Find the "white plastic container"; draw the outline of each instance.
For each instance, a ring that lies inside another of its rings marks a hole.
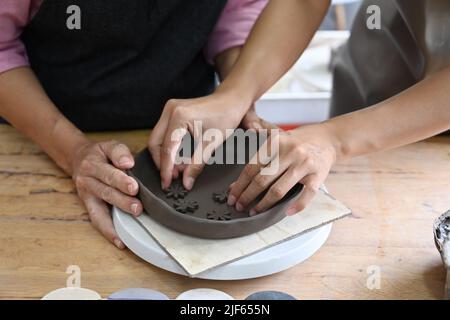
[[[349,38],[349,31],[318,31],[311,42],[307,49],[299,60],[287,74],[280,79],[256,104],[256,109],[259,116],[266,120],[276,124],[290,127],[295,125],[320,122],[326,120],[329,116],[329,108],[332,86],[332,74],[329,69],[329,65],[333,50],[341,45]]]

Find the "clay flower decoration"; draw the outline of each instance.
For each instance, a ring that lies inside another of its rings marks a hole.
[[[170,187],[163,191],[165,193],[167,198],[172,198],[176,200],[179,199],[183,199],[186,195],[188,191],[179,183],[173,183]]]
[[[228,196],[228,191],[221,191],[219,192],[214,192],[213,195],[213,200],[218,203],[223,204],[227,202]]]
[[[223,211],[211,210],[213,211],[208,212],[207,215],[207,219],[212,220],[222,221],[226,221],[231,220],[231,212],[227,210]]]
[[[182,199],[178,199],[180,200],[176,200],[173,204],[173,207],[179,212],[184,214],[187,213],[192,213],[199,208],[199,205],[197,201],[190,201]]]

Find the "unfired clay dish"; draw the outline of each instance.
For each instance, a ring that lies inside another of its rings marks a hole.
[[[227,205],[227,190],[230,184],[236,180],[246,164],[208,164],[196,181],[193,189],[189,192],[183,188],[181,180],[175,180],[169,189],[163,191],[161,187],[160,172],[156,167],[149,152],[146,148],[135,157],[135,167],[128,173],[137,180],[139,185],[139,196],[148,215],[158,222],[176,231],[196,237],[214,239],[218,239],[238,237],[254,233],[266,228],[282,220],[285,216],[284,212],[289,200],[296,196],[301,190],[301,185],[297,185],[278,203],[270,210],[252,217],[247,212],[239,212]],[[236,152],[237,144],[232,145],[228,141],[243,132],[238,131],[229,138],[222,148],[224,158],[231,147]],[[246,142],[244,151],[247,162],[255,152]],[[253,205],[264,196],[260,195],[253,204]]]

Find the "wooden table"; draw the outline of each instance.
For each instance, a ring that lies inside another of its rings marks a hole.
[[[0,298],[15,298],[38,299],[50,291],[66,285],[66,268],[70,265],[78,265],[82,271],[81,286],[98,292],[104,297],[115,291],[130,287],[144,287],[156,289],[173,298],[183,291],[198,287],[208,287],[222,290],[238,298],[245,298],[248,294],[261,290],[279,290],[287,292],[301,299],[428,299],[441,298],[443,291],[444,273],[439,255],[433,244],[432,223],[437,216],[450,208],[450,138],[436,138],[392,151],[354,159],[336,166],[328,178],[327,186],[334,195],[353,209],[354,215],[334,224],[331,236],[321,250],[304,263],[279,274],[258,279],[241,281],[211,281],[191,279],[166,272],[146,263],[128,250],[120,251],[110,244],[90,225],[87,213],[78,200],[71,179],[63,174],[37,146],[8,126],[0,124]],[[93,134],[92,138],[98,140],[113,138],[127,143],[134,152],[145,146],[148,132],[139,132]],[[380,289],[372,289],[370,274],[374,270],[380,270]]]

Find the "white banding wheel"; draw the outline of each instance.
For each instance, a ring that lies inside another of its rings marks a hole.
[[[331,232],[332,224],[328,224],[299,236],[228,264],[212,269],[196,275],[196,278],[216,280],[235,280],[256,278],[280,272],[296,265],[307,259],[315,253],[325,242]],[[168,271],[178,274],[188,276],[187,274],[173,258],[169,256],[135,218],[115,207],[113,209],[113,217],[114,225],[119,236],[128,248],[138,256],[151,264]]]

